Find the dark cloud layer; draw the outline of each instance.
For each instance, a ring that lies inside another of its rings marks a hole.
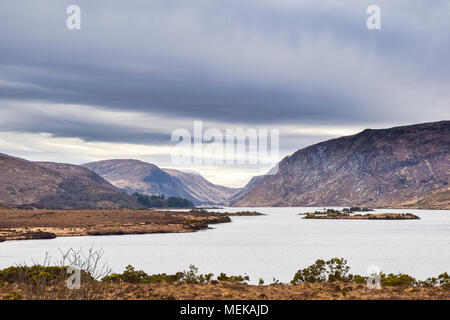
[[[450,43],[449,1],[377,1],[382,9],[382,30],[370,31],[365,27],[365,9],[373,1],[330,1],[252,0],[208,1],[204,0],[98,1],[46,1],[2,0],[0,14],[0,105],[39,103],[40,108],[46,104],[87,105],[106,110],[135,111],[165,117],[169,128],[171,117],[253,125],[268,124],[281,126],[287,123],[330,123],[343,125],[433,121],[450,118],[449,103],[450,66],[447,62]],[[85,122],[37,113],[33,121],[14,121],[2,129],[30,132],[49,132],[62,137],[80,137],[87,141],[117,141],[159,143],[168,139],[164,133],[105,123],[94,128]],[[82,10],[82,31],[70,31],[65,28],[65,9],[70,4],[79,4]]]

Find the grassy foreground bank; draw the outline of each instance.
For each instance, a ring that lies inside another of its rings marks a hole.
[[[0,270],[0,299],[155,299],[159,300],[174,299],[185,299],[189,300],[202,299],[236,299],[240,300],[293,299],[439,299],[450,300],[450,276],[446,273],[421,281],[405,274],[380,274],[380,289],[369,289],[367,285],[367,277],[351,274],[345,260],[336,258],[327,261],[318,260],[312,265],[297,272],[289,284],[280,283],[274,279],[273,283],[265,284],[261,279],[258,286],[245,283],[249,280],[248,276],[220,274],[216,277],[212,274],[200,274],[195,266],[191,265],[189,269],[175,274],[148,274],[129,265],[122,274],[112,273],[103,267],[98,270],[98,261],[101,256],[94,252],[89,260],[81,261],[74,250],[71,255],[76,257],[77,266],[83,266],[80,289],[67,289],[67,266],[17,266]]]

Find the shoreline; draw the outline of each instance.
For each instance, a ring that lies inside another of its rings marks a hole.
[[[0,241],[51,239],[58,237],[93,236],[165,233],[185,233],[208,229],[210,224],[227,223],[232,221],[229,217],[215,213],[154,210],[33,210],[8,209],[0,209]]]

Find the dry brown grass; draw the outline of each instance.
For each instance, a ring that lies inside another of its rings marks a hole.
[[[385,300],[415,300],[419,299],[444,300],[450,300],[450,290],[439,287],[387,287],[371,290],[362,284],[336,283],[332,284],[326,283],[304,283],[296,285],[275,284],[260,286],[226,282],[211,282],[204,285],[197,284],[177,283],[170,284],[164,283],[135,284],[123,283],[106,283],[97,289],[96,299],[119,300],[141,299],[146,300],[231,300],[313,300],[317,299],[336,300],[354,299]],[[2,284],[0,288],[0,299],[31,299],[26,293],[22,292],[18,284]],[[69,295],[62,295],[63,290],[58,291],[53,288],[49,287],[45,299],[71,299]]]
[[[153,210],[40,210],[0,209],[0,239],[9,240],[29,239],[43,238],[51,238],[50,235],[63,236],[98,235],[133,234],[156,233],[190,232],[200,229],[208,228],[208,224],[214,223],[229,222],[229,218],[219,214],[200,212],[161,211]]]

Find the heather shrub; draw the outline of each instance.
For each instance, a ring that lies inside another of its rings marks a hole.
[[[128,265],[127,267],[126,265],[124,272],[120,274],[115,273],[109,276],[104,277],[101,281],[110,282],[116,282],[137,283],[147,283],[148,281],[148,274],[141,270],[136,271],[134,267],[130,265]]]
[[[367,283],[367,281],[368,277],[366,277],[359,275],[352,275],[352,282],[359,284],[363,284]]]
[[[103,251],[90,248],[87,252],[77,251],[70,249],[64,252],[61,251],[61,260],[55,262],[58,265],[50,265],[54,263],[47,254],[42,264],[34,264],[30,266],[24,265],[20,265],[7,268],[0,270],[0,282],[16,283],[19,289],[24,298],[31,299],[95,299],[103,294],[103,288],[102,283],[98,280],[103,276],[109,274],[109,269],[105,264],[101,264]],[[77,288],[70,289],[68,285],[69,277],[72,273],[69,267],[80,271],[80,286]],[[16,297],[8,295],[7,299],[12,299]]]
[[[436,278],[437,277],[431,277],[427,279],[424,281],[420,281],[419,284],[423,286],[429,286],[427,287],[434,286],[442,286],[442,288],[446,289],[450,289],[450,275],[446,272],[441,274]]]
[[[4,282],[13,283],[22,282],[26,281],[36,283],[40,282],[47,285],[56,280],[62,275],[66,275],[67,267],[34,265],[32,266],[15,266],[0,270],[0,282]]]
[[[293,280],[290,281],[293,284],[304,282],[314,283],[321,282],[348,281],[350,281],[353,276],[348,274],[350,267],[347,266],[347,261],[342,258],[333,258],[327,261],[320,259],[316,260],[314,264],[306,268],[299,270],[294,276]]]
[[[420,283],[414,278],[406,274],[390,274],[386,275],[382,273],[381,274],[381,284],[385,286],[414,286]]]
[[[291,284],[295,284],[303,282],[308,282],[313,283],[320,282],[324,282],[327,280],[326,275],[326,264],[324,260],[318,258],[314,264],[306,268],[297,271],[297,272],[294,276],[293,281],[292,279]]]
[[[222,281],[233,282],[241,283],[250,280],[249,276],[235,275],[231,275],[229,276],[224,273],[221,273],[217,278],[218,281]]]
[[[182,282],[189,283],[200,284],[204,284],[209,282],[213,276],[213,274],[212,273],[204,274],[199,274],[198,272],[198,268],[194,265],[190,265],[188,270],[183,271],[181,279]]]
[[[164,282],[169,283],[177,282],[181,280],[183,276],[183,273],[179,272],[173,275],[167,275],[166,273],[149,275],[141,270],[135,270],[134,266],[129,265],[125,269],[125,271],[121,274],[115,273],[110,275],[103,278],[102,281],[107,282],[111,282],[118,283],[122,282],[129,283],[137,283],[141,284],[146,283],[160,283]]]

